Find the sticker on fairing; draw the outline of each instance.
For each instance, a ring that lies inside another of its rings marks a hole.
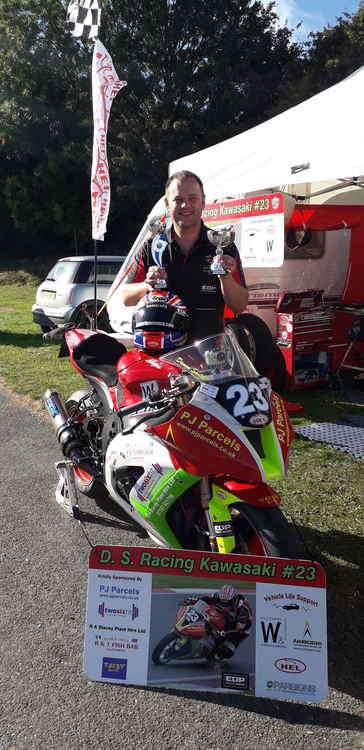
[[[141,383],[140,384],[142,392],[143,398],[150,398],[152,394],[154,394],[158,393],[160,389],[159,386],[158,382],[154,380],[150,380],[152,381],[145,381]]]
[[[219,388],[215,386],[208,384],[201,384],[199,388],[199,391],[204,394],[212,398],[216,398],[217,394],[218,394]]]
[[[267,424],[271,421],[271,415],[269,401],[269,392],[265,385],[265,380],[261,386],[261,381],[255,378],[243,380],[238,378],[225,383],[220,386],[217,400],[238,422],[244,426],[263,426]],[[253,421],[256,416],[259,416],[259,420]]]
[[[217,537],[229,537],[234,536],[233,527],[231,522],[229,521],[219,521],[221,522],[216,522],[213,524],[214,528],[214,531]]]
[[[249,424],[257,427],[261,427],[266,425],[268,424],[270,420],[268,416],[263,414],[256,414],[252,416],[251,416],[249,420]]]

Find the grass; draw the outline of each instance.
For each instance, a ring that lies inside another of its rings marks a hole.
[[[55,387],[66,395],[81,386],[83,378],[70,368],[68,358],[58,359],[59,346],[44,344],[39,326],[33,323],[32,318],[31,307],[35,299],[37,282],[33,280],[25,285],[0,285],[0,376],[6,384],[17,393],[39,402],[46,387]]]
[[[364,523],[363,462],[325,445],[298,438],[294,442],[291,450],[289,472],[286,478],[273,482],[282,497],[282,507],[288,518],[294,522],[302,541],[301,558],[314,560],[325,567],[328,583],[328,628],[330,684],[346,692],[348,688],[348,672],[350,672],[350,693],[361,696],[363,661],[357,651],[364,627],[364,562],[363,547]],[[34,276],[27,277],[18,284],[19,276],[5,278],[0,274],[0,377],[8,387],[40,405],[42,395],[48,387],[54,387],[65,397],[85,382],[70,366],[68,358],[58,359],[58,345],[44,345],[38,325],[32,323],[31,307],[39,280]],[[305,417],[293,418],[293,422],[334,421],[348,411],[363,413],[364,405],[354,407],[341,391],[317,389],[312,391],[298,391],[285,394],[286,400],[301,403],[305,408]]]

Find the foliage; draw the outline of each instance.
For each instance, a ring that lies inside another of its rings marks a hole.
[[[364,3],[355,14],[344,13],[334,26],[310,35],[305,46],[294,43],[291,29],[278,25],[273,3],[268,4],[255,0],[231,0],[227,5],[217,0],[156,0],[103,0],[100,38],[112,56],[118,75],[129,82],[113,103],[108,140],[112,197],[105,252],[125,250],[163,190],[169,162],[250,128],[339,81],[361,65],[364,51]],[[89,184],[92,146],[91,68],[92,42],[75,40],[65,28],[66,0],[1,0],[0,9],[0,238],[2,246],[21,256],[58,254],[85,249],[91,235]]]
[[[305,50],[302,56],[302,74],[300,78],[294,81],[293,85],[289,85],[275,112],[282,112],[288,107],[293,106],[341,81],[363,65],[364,53],[364,4],[362,0],[356,13],[352,14],[345,12],[337,18],[334,26],[326,26],[320,31],[310,33],[304,46]]]
[[[0,76],[2,95],[0,103],[0,157],[1,169],[0,188],[13,222],[13,228],[21,231],[27,249],[46,243],[50,235],[53,242],[72,237],[73,228],[77,227],[86,236],[86,229],[79,220],[83,210],[86,214],[85,198],[88,186],[87,171],[89,156],[85,147],[90,132],[89,109],[89,84],[84,71],[90,54],[85,45],[76,46],[64,31],[64,4],[60,2],[41,2],[37,0],[3,0],[0,12],[2,35],[0,62]]]
[[[292,43],[289,29],[278,27],[272,5],[265,7],[257,0],[231,0],[227,6],[216,0],[136,0],[132,5],[124,0],[103,0],[101,39],[112,56],[119,76],[128,78],[128,86],[115,101],[110,119],[109,152],[113,192],[108,241],[124,244],[134,236],[145,215],[162,192],[169,161],[233,135],[266,119],[289,81],[297,75],[298,46]],[[3,0],[0,9],[0,24],[3,39],[0,60],[0,79],[3,95],[0,101],[0,192],[5,200],[3,230],[6,238],[21,237],[21,248],[35,252],[49,244],[71,243],[74,229],[78,231],[80,244],[90,235],[89,176],[91,157],[91,129],[90,75],[92,44],[73,39],[65,29],[66,2],[62,0]]]

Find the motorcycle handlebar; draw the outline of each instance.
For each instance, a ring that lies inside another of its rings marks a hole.
[[[147,399],[144,399],[127,407],[121,407],[118,411],[118,415],[121,419],[129,415],[129,414],[136,413],[150,406],[151,402]]]

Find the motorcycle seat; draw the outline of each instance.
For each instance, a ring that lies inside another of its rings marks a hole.
[[[73,352],[73,358],[75,363],[84,373],[101,378],[109,387],[116,385],[118,381],[117,363],[121,356],[127,351],[125,346],[113,338],[104,333],[97,333],[84,339],[78,345]]]

